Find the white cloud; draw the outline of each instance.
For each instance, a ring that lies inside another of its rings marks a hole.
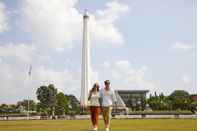
[[[19,100],[27,98],[27,97],[35,99],[36,97],[35,93],[37,88],[42,85],[54,84],[59,90],[64,92],[68,94],[73,94],[79,97],[80,91],[80,71],[75,69],[69,70],[63,67],[63,69],[56,69],[58,68],[50,65],[51,61],[56,62],[56,56],[50,54],[54,54],[51,52],[46,53],[41,50],[39,50],[33,46],[29,44],[18,44],[10,43],[8,44],[4,44],[0,45],[0,62],[2,58],[4,60],[0,64],[0,81],[1,85],[0,98],[0,103],[4,102],[13,103]],[[29,66],[31,63],[33,67],[31,77],[29,80],[28,74]],[[11,95],[13,97],[7,97]]]
[[[63,69],[63,71],[55,68],[50,67],[49,64],[51,61],[51,56],[48,56],[44,54],[42,54],[42,50],[38,50],[31,45],[25,44],[14,44],[10,43],[12,44],[3,44],[0,48],[0,61],[3,57],[3,61],[0,64],[1,65],[0,72],[0,84],[1,82],[0,102],[5,102],[12,103],[17,101],[18,100],[24,99],[28,97],[32,99],[32,98],[36,98],[35,92],[38,87],[42,85],[54,84],[60,91],[64,91],[66,93],[71,93],[76,95],[79,96],[80,84],[80,71]],[[33,64],[32,74],[30,80],[28,76],[29,65]],[[53,56],[53,61],[55,61],[55,56]],[[13,97],[8,97],[8,96],[12,96]]]
[[[115,64],[116,68],[120,70],[127,71],[130,69],[131,65],[129,61],[125,60],[119,60],[121,61],[117,61]]]
[[[91,86],[95,83],[99,81],[99,72],[98,72],[95,70],[91,69],[90,74],[90,80]],[[88,88],[91,89],[91,87]]]
[[[194,49],[192,48],[196,48],[192,45],[187,43],[180,42],[176,42],[176,43],[172,45],[172,49],[180,50],[184,51],[188,51]]]
[[[120,13],[125,12],[126,12],[130,9],[129,8],[128,6],[117,1],[113,1],[106,4],[106,9],[104,10],[98,10],[97,13],[100,18],[104,20],[106,21],[104,22],[112,23],[117,20],[120,14]]]
[[[11,58],[18,59],[26,62],[30,62],[31,60],[32,55],[34,54],[34,50],[35,50],[34,46],[30,45],[30,46],[26,44],[18,44],[18,45],[11,43],[7,44],[4,44],[4,46],[0,46],[0,57]]]
[[[3,2],[0,1],[0,33],[8,30],[9,29],[8,24],[8,15],[6,11],[6,8]]]
[[[99,81],[102,81],[106,79],[110,79],[112,82],[112,87],[113,85],[115,89],[128,89],[132,90],[139,89],[146,89],[151,91],[155,91],[156,89],[156,85],[153,81],[147,80],[146,81],[145,74],[147,69],[148,71],[148,67],[146,66],[142,66],[141,68],[137,69],[133,68],[130,62],[126,60],[119,60],[121,61],[116,61],[111,63],[109,62],[104,62],[109,66],[102,66],[102,68],[98,70],[99,78],[103,78],[103,79]]]
[[[115,25],[116,22],[120,16],[121,13],[124,13],[128,11],[129,9],[129,7],[127,5],[120,3],[116,1],[113,1],[106,4],[106,8],[103,10],[98,10],[95,15],[96,16],[92,16],[91,25],[92,31],[92,36],[94,41],[98,41],[98,43],[107,43],[116,44],[121,45],[119,44],[124,44],[124,39],[122,35],[118,29]]]
[[[58,71],[54,69],[50,68],[46,66],[38,65],[33,66],[32,73],[31,77],[29,79],[28,74],[28,66],[24,66],[22,63],[18,63],[13,65],[4,63],[1,64],[0,73],[1,88],[0,97],[0,103],[4,102],[13,103],[19,100],[23,99],[27,99],[28,97],[32,99],[36,99],[36,91],[39,86],[44,85],[54,84],[59,91],[62,91],[67,94],[74,94],[77,96],[79,96],[80,87],[78,86],[80,82],[79,72],[73,71],[63,70],[65,71]],[[10,96],[12,97],[7,97]]]
[[[43,84],[47,85],[53,83],[59,90],[79,96],[80,92],[80,70],[74,69],[68,69],[61,66],[61,69],[55,65],[50,63],[58,63],[56,57],[60,55],[56,51],[60,51],[65,54],[65,47],[71,47],[75,43],[81,41],[82,23],[82,15],[75,7],[78,1],[76,0],[58,0],[54,1],[42,0],[23,0],[22,3],[22,10],[20,12],[25,30],[33,34],[34,44],[22,43],[8,43],[0,44],[0,58],[4,60],[1,62],[0,75],[1,90],[0,95],[0,102],[7,102],[12,103],[28,97],[35,98],[35,92],[38,87]],[[107,3],[106,8],[103,10],[96,11],[95,15],[90,14],[90,27],[92,34],[91,38],[93,43],[122,44],[124,43],[124,39],[115,24],[120,16],[120,13],[126,12],[128,7],[120,2],[111,2]],[[99,74],[106,74],[103,71],[99,72],[96,70],[92,70],[91,73],[92,83],[99,80]],[[33,64],[32,75],[29,81],[27,72],[30,64]],[[110,63],[106,62],[106,67],[111,67]],[[56,48],[56,50],[50,50],[51,47]]]
[[[191,80],[189,76],[185,75],[183,75],[182,78],[183,83],[186,84],[190,84],[191,82]]]
[[[101,65],[105,68],[109,68],[110,67],[110,63],[107,61],[106,61]]]
[[[24,0],[23,3],[23,20],[27,28],[33,35],[38,41],[41,44],[45,44],[50,47],[56,47],[60,48],[65,46],[65,45],[69,46],[72,42],[73,44],[75,42],[73,40],[77,37],[81,38],[80,37],[78,32],[82,31],[81,30],[81,24],[80,19],[82,18],[77,9],[74,8],[74,4],[75,5],[77,1],[75,0],[58,0],[54,1],[42,0]]]
[[[75,43],[81,41],[82,23],[82,14],[75,7],[78,1],[76,0],[59,0],[55,1],[41,0],[24,0],[22,8],[23,14],[23,23],[25,23],[27,31],[31,32],[35,38],[43,46],[48,46],[52,47],[61,48],[67,46],[71,46]],[[118,2],[113,1],[106,4],[106,9],[97,11],[95,15],[91,15],[90,20],[90,29],[92,33],[91,35],[92,43],[104,43],[119,44],[123,44],[124,40],[121,34],[115,24],[120,15],[120,13],[128,11],[128,6],[125,5]]]
[[[45,66],[38,66],[40,67],[35,67],[37,68],[32,71],[33,75],[32,79],[36,82],[37,82],[38,86],[43,85],[47,85],[51,83],[55,85],[58,89],[66,93],[74,93],[78,95],[79,95],[79,93],[80,87],[78,86],[80,82],[80,76],[78,71],[71,71],[66,69],[62,71],[57,71],[54,69],[50,69],[49,67]]]

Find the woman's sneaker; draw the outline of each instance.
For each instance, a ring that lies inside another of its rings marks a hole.
[[[92,131],[97,131],[97,127],[96,127],[92,129],[94,130]]]
[[[109,131],[109,128],[105,128],[105,131]]]

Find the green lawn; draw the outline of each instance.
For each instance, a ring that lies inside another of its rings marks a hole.
[[[141,119],[143,120],[138,119],[134,119],[130,120],[120,119],[122,120],[112,120],[111,125],[111,131],[197,131],[197,120],[193,120],[173,119],[153,119],[149,120]],[[56,120],[52,121],[52,120],[41,121],[37,120],[39,121],[0,121],[0,131],[90,131],[91,127],[90,121],[86,120]],[[98,130],[103,131],[103,122],[104,121],[100,120],[100,126]]]

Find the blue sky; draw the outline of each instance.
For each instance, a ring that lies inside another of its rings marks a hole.
[[[35,99],[35,91],[40,85],[54,83],[59,90],[68,93],[72,93],[79,97],[80,91],[81,46],[82,18],[84,9],[88,9],[90,13],[91,58],[92,73],[92,83],[98,80],[102,86],[102,81],[110,78],[113,88],[118,89],[147,89],[151,91],[163,92],[167,95],[176,89],[183,89],[193,93],[197,93],[197,69],[197,61],[194,60],[197,58],[197,2],[194,0],[167,0],[163,1],[153,0],[101,0],[97,1],[87,0],[56,0],[52,1],[42,0],[17,0],[13,1],[7,0],[0,0],[0,81],[1,83],[0,102],[7,102],[12,103],[28,97]],[[29,65],[33,66],[31,78],[28,78],[27,74]]]

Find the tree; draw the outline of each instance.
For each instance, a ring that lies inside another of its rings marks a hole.
[[[8,112],[8,108],[9,108],[7,104],[1,104],[0,107],[0,113],[7,113]]]
[[[190,106],[192,113],[195,113],[197,110],[197,101],[193,101]]]
[[[162,93],[159,95],[158,96],[156,92],[155,91],[154,96],[150,95],[149,99],[147,101],[148,104],[150,105],[151,109],[156,110],[171,110],[171,102],[166,95],[165,97],[163,93]]]
[[[2,104],[1,103],[0,108],[5,109],[9,108],[8,107],[8,105],[6,104]]]
[[[53,117],[54,115],[54,113],[57,100],[56,102],[56,100],[57,90],[53,84],[48,85],[50,86],[41,86],[41,87],[37,89],[36,93],[37,95],[37,99],[40,101],[41,107],[45,109],[45,111],[47,111],[50,115],[51,113]]]
[[[41,104],[43,108],[45,108],[49,107],[49,105],[48,101],[49,103],[48,98],[49,100],[48,95],[48,87],[46,86],[40,86],[42,87],[38,88],[36,92],[37,98],[40,102],[40,104]]]
[[[17,102],[17,107],[23,106],[21,107],[25,108],[23,109],[27,111],[28,109],[28,102],[29,104],[29,110],[31,111],[35,111],[36,109],[36,103],[32,100],[25,100]]]
[[[65,115],[63,114],[68,113],[68,98],[63,94],[65,93],[60,92],[59,94],[58,92],[56,99],[57,97],[57,102],[55,110],[55,114],[58,115]]]
[[[191,99],[190,101],[190,96],[188,92],[183,90],[175,90],[169,97],[169,98],[172,102],[172,108],[175,110],[179,109],[184,110],[188,110],[190,109]]]
[[[67,99],[68,97],[69,102],[68,103],[69,109],[69,113],[72,114],[79,114],[80,112],[80,104],[76,97],[73,95],[66,95]]]
[[[13,113],[19,113],[20,112],[17,107],[18,106],[14,104],[6,105],[8,104],[4,104],[0,105],[0,113],[12,114]]]

